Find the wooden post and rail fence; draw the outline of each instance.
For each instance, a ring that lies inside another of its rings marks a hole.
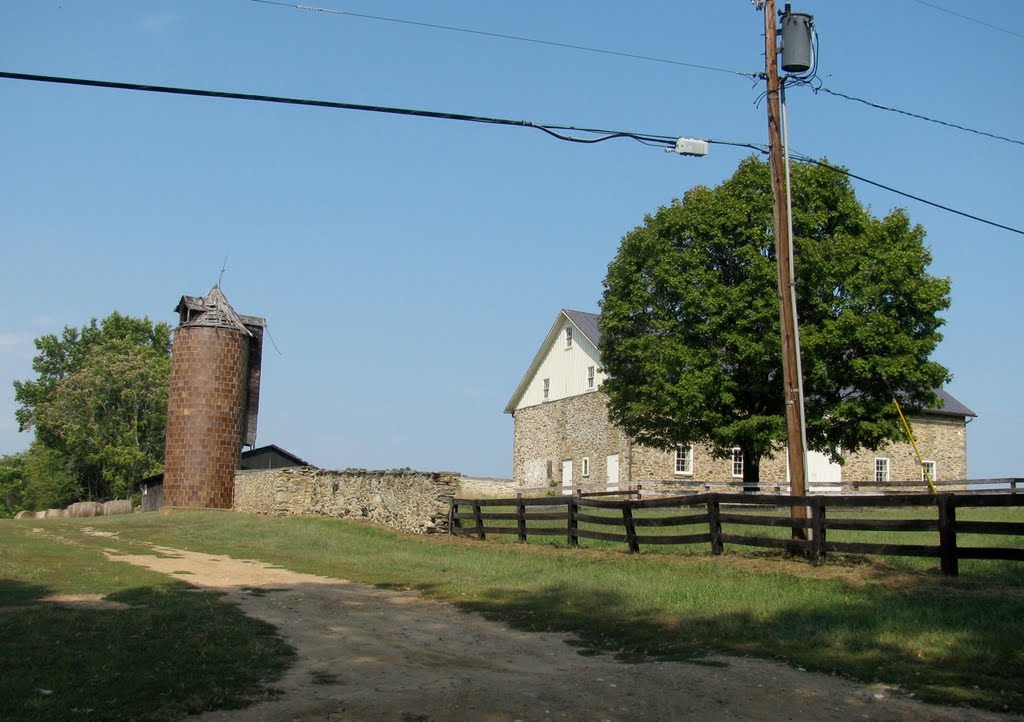
[[[1015,492],[1024,486],[1024,479],[997,480],[1009,484],[1010,492],[917,493],[797,496],[714,492],[644,498],[636,489],[497,499],[452,499],[449,510],[449,531],[454,535],[486,539],[488,535],[515,535],[521,543],[533,536],[563,537],[569,547],[578,547],[581,539],[625,544],[630,553],[640,552],[641,546],[709,544],[712,555],[722,554],[726,544],[784,549],[805,555],[814,563],[822,563],[830,552],[939,558],[942,573],[957,576],[961,559],[1024,560],[1024,521],[996,521],[957,519],[958,509],[1024,508],[1024,495]],[[755,529],[752,535],[736,533],[737,528],[748,527],[791,529],[795,523],[809,531],[808,539],[797,540],[784,536],[767,536]],[[937,543],[891,543],[887,538],[902,532],[937,532]],[[957,540],[963,534],[1010,538],[1006,546],[965,546]],[[887,541],[839,541],[829,538],[831,532],[884,533]],[[871,518],[873,510],[918,508],[917,518]],[[808,510],[807,518],[793,518],[787,511],[797,505]]]

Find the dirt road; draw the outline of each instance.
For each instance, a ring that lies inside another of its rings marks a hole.
[[[725,666],[668,662],[625,665],[605,656],[582,656],[560,635],[519,632],[409,592],[394,592],[340,580],[295,573],[254,561],[155,547],[160,556],[107,553],[110,559],[146,567],[203,588],[221,590],[247,614],[274,625],[298,653],[297,662],[276,685],[284,694],[244,710],[206,713],[193,719],[208,721],[312,722],[322,720],[382,720],[394,722],[592,720],[961,720],[1008,720],[1006,715],[925,705],[879,686],[868,686],[760,660],[728,658],[709,660]]]

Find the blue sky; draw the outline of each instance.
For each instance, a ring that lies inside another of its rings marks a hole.
[[[589,146],[560,142],[537,131],[361,113],[0,80],[0,280],[0,454],[23,449],[31,438],[16,431],[12,380],[31,377],[32,338],[118,311],[173,323],[178,297],[208,291],[228,256],[222,287],[239,313],[266,316],[276,346],[265,350],[259,443],[276,443],[321,466],[442,470],[497,477],[511,474],[512,418],[501,413],[560,308],[596,311],[604,274],[624,233],[695,184],[715,185],[730,175],[747,151],[714,145],[707,158],[684,158],[623,139]],[[766,142],[765,108],[754,104],[762,88],[737,75],[239,0],[8,0],[0,6],[0,70],[406,107],[561,124],[758,143]],[[833,90],[1014,138],[1024,138],[1019,68],[1024,52],[1024,3],[998,0],[943,6],[1017,33],[1003,32],[911,0],[840,3],[806,0],[793,9],[814,14],[820,39],[820,78]],[[879,216],[900,205],[927,229],[936,274],[953,278],[952,304],[936,358],[955,374],[949,390],[980,415],[969,427],[969,474],[975,478],[1022,475],[1021,463],[1007,452],[1024,439],[1020,270],[1024,263],[1024,238],[855,182],[859,197]],[[797,88],[789,94],[791,144],[799,153],[826,157],[866,177],[1016,228],[1024,228],[1020,181],[1024,146],[983,138]],[[524,36],[752,72],[763,70],[762,17],[747,0],[505,3],[324,0],[318,7]]]

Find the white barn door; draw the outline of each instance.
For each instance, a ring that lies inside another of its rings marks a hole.
[[[607,456],[607,477],[608,491],[618,491],[619,473],[619,454]]]
[[[563,494],[568,495],[572,494],[573,464],[572,460],[564,460],[562,468],[562,478]]]
[[[806,463],[807,465],[808,493],[820,494],[841,493],[842,466],[831,461],[828,456],[822,453],[813,451],[807,451]]]

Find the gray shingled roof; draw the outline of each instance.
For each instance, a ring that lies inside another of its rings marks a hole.
[[[566,309],[561,310],[585,335],[596,347],[599,347],[602,335],[598,324],[600,315]]]
[[[563,309],[563,313],[580,329],[595,346],[599,347],[602,336],[599,325],[599,314]],[[940,388],[933,391],[939,399],[940,405],[936,408],[929,408],[925,410],[932,414],[960,417],[970,416],[975,418],[976,414],[945,390]]]
[[[939,388],[934,390],[939,399],[941,404],[939,408],[931,408],[927,410],[932,413],[951,416],[966,417],[964,416],[976,417],[977,414],[964,405],[944,389]]]

